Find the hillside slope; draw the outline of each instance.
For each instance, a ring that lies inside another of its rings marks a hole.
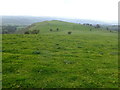
[[[1,53],[2,51],[2,64],[3,68],[2,77],[3,82],[2,87],[5,88],[118,88],[118,33],[112,32],[108,30],[104,30],[100,28],[95,28],[91,26],[87,26],[78,24],[71,23],[60,21],[43,21],[45,22],[35,23],[26,28],[26,30],[30,31],[31,30],[40,30],[40,34],[3,34],[2,37],[2,45],[3,47]],[[71,31],[71,35],[67,34]],[[58,31],[55,29],[59,28],[59,30]],[[52,28],[52,31],[48,30]]]
[[[47,33],[47,34],[52,32],[56,33],[54,32],[58,33],[59,31],[59,34],[62,34],[69,31],[73,32],[77,32],[78,34],[78,31],[96,31],[101,30],[103,29],[99,29],[92,27],[94,26],[87,26],[80,24],[71,23],[62,21],[54,20],[50,21],[46,21],[37,23],[35,23],[31,25],[26,28],[24,28],[26,29],[22,31],[23,34],[26,30],[27,31],[39,30],[41,34],[45,33],[43,34]],[[49,30],[52,29],[52,31]],[[103,31],[106,32],[106,30]],[[57,30],[58,27],[58,32]]]

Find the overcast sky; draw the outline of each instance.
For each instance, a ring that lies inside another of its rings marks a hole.
[[[0,15],[21,15],[38,16],[50,16],[74,18],[87,19],[95,20],[106,21],[117,21],[118,17],[118,1],[120,0],[0,0]]]

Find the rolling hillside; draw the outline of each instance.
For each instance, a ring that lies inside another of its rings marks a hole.
[[[2,70],[3,68],[2,77],[2,82],[3,88],[118,88],[118,36],[117,32],[111,32],[108,30],[104,30],[100,28],[98,29],[91,26],[88,26],[77,24],[54,20],[55,21],[47,21],[36,23],[33,24],[27,27],[26,29],[18,33],[24,33],[25,31],[40,30],[39,34],[3,34],[2,41],[3,39],[2,46],[3,44],[2,56],[3,60],[2,61]],[[68,34],[71,30],[72,33],[68,35]],[[58,31],[55,29],[59,28],[59,30]],[[52,29],[52,31],[49,30]]]
[[[40,32],[40,34],[49,34],[47,33],[51,34],[55,34],[55,33],[58,34],[64,34],[70,31],[75,34],[75,33],[78,34],[78,32],[83,31],[81,32],[86,32],[87,34],[86,30],[87,31],[97,32],[98,30],[104,32],[110,32],[104,29],[99,28],[101,29],[99,29],[92,26],[88,26],[80,24],[71,23],[62,21],[54,20],[51,21],[45,21],[37,23],[35,23],[29,26],[20,32],[21,33],[25,33],[23,32],[28,31],[39,30]],[[57,27],[59,29],[57,32]],[[52,29],[52,31],[49,30]],[[53,31],[54,33],[52,33]]]

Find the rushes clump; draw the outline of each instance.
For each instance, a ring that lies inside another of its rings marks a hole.
[[[31,53],[33,54],[40,54],[42,52],[38,51],[34,51],[34,52]]]

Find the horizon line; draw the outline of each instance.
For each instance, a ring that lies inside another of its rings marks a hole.
[[[60,16],[42,16],[30,15],[0,15],[1,16],[18,16],[31,17],[48,17],[55,18],[59,18],[72,19],[77,19],[86,20],[97,21],[107,23],[114,23],[118,24],[118,20],[108,20],[104,21],[106,20],[102,20],[96,19],[97,20],[93,19],[83,18],[76,17],[72,17]]]

